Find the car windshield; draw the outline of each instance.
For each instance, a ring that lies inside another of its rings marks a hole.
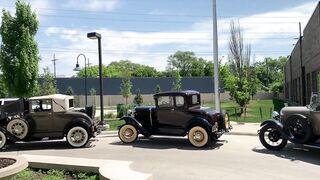
[[[311,96],[310,105],[310,110],[313,111],[320,111],[320,96],[318,94],[314,94]]]

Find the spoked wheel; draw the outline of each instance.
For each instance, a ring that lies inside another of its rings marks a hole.
[[[284,139],[281,134],[281,133],[277,128],[272,125],[265,125],[260,129],[259,136],[260,141],[264,147],[265,147],[270,150],[279,150],[283,149],[286,145],[287,143],[287,139]]]
[[[118,135],[121,141],[125,143],[131,143],[135,141],[136,141],[136,140],[138,136],[138,132],[137,130],[133,125],[129,124],[123,124],[125,125],[121,126],[118,132]]]
[[[0,131],[0,149],[2,149],[6,144],[7,138],[5,134],[3,133],[5,132]]]
[[[82,127],[78,126],[70,129],[67,134],[67,141],[71,147],[78,148],[83,147],[88,143],[89,139],[88,133],[87,130]]]
[[[203,127],[199,126],[193,126],[188,133],[188,139],[191,145],[198,148],[206,146],[209,143],[211,138],[210,139],[208,133]]]
[[[16,136],[17,138],[22,139],[23,139],[27,136],[29,129],[28,123],[24,120],[22,119],[12,119],[7,125],[7,131]]]
[[[284,122],[284,127],[285,133],[289,135],[291,141],[297,143],[305,143],[309,141],[312,135],[312,131],[311,126],[308,121],[308,120],[303,118],[295,115],[290,117]]]

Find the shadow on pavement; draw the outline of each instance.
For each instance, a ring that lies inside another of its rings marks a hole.
[[[253,148],[252,151],[259,153],[273,155],[278,157],[281,158],[287,159],[291,161],[300,161],[316,165],[320,165],[320,149],[308,148],[297,145],[292,144],[288,144],[283,150],[279,151],[273,151],[263,148],[264,149],[257,148]]]
[[[216,142],[212,142],[211,145],[207,146],[203,148],[196,148],[194,147],[189,143],[187,138],[182,138],[162,137],[152,137],[148,138],[140,137],[133,143],[124,143],[119,140],[120,141],[115,141],[109,144],[113,145],[126,146],[130,146],[139,148],[158,149],[172,149],[193,150],[207,150],[218,149],[224,144],[229,142],[225,140],[219,140]]]
[[[65,141],[56,141],[52,140],[54,141],[39,141],[27,142],[23,142],[11,143],[7,145],[6,146],[4,149],[0,150],[0,152],[22,151],[39,150],[57,150],[74,149]],[[90,148],[95,146],[90,144],[96,140],[92,139],[90,139],[88,144],[83,148]]]

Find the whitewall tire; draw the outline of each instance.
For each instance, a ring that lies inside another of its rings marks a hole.
[[[188,139],[191,145],[198,148],[206,146],[209,143],[210,139],[208,133],[203,127],[199,126],[195,126],[191,128],[188,133]]]
[[[89,139],[88,133],[86,129],[82,127],[78,126],[72,128],[68,131],[66,139],[70,146],[71,146],[75,148],[79,148],[83,147],[88,143]]]
[[[130,143],[134,142],[137,138],[138,137],[138,133],[137,129],[132,125],[130,124],[126,124],[122,126],[121,126],[118,132],[118,135],[121,141],[125,143]]]
[[[5,146],[7,138],[5,134],[3,133],[5,132],[0,131],[0,149],[1,149]]]
[[[21,119],[13,119],[7,124],[7,128],[6,126],[8,132],[9,132],[18,138],[22,140],[23,139],[27,136],[29,129],[28,123],[25,120]]]

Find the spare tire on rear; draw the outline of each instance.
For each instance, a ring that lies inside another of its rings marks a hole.
[[[293,115],[283,122],[284,127],[283,128],[285,132],[285,134],[287,134],[289,138],[289,140],[295,143],[300,143],[302,144],[307,142],[311,139],[312,135],[312,128],[311,124],[308,119],[300,115]]]
[[[29,132],[29,126],[28,122],[21,118],[15,118],[11,120],[10,120],[6,127],[7,131],[15,136],[19,139],[22,140],[22,139],[26,138]]]

